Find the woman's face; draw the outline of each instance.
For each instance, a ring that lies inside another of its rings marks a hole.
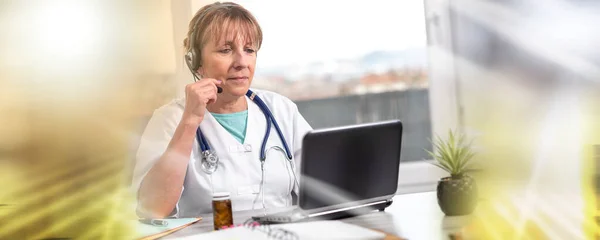
[[[253,78],[255,67],[257,54],[257,50],[254,44],[245,40],[244,38],[234,36],[243,36],[243,34],[226,34],[217,40],[211,38],[203,47],[201,54],[202,56],[201,65],[197,72],[203,77],[208,78],[213,78],[222,81],[223,94],[239,97],[245,95],[249,88]]]

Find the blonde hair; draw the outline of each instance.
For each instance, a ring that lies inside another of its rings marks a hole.
[[[190,22],[187,36],[183,42],[186,52],[191,55],[191,69],[196,70],[200,65],[201,53],[202,47],[210,41],[210,37],[216,42],[220,41],[223,33],[234,34],[234,36],[229,35],[224,37],[242,37],[242,39],[255,45],[257,52],[260,48],[262,43],[262,31],[260,26],[254,16],[246,9],[237,3],[227,2],[224,3],[216,2],[200,8]]]

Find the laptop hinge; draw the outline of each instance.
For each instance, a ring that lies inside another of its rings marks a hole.
[[[376,205],[388,202],[390,200],[382,200],[376,202],[370,203],[354,206],[348,207],[332,210],[321,212],[316,213],[308,214],[309,217],[316,217],[333,213],[342,212],[346,211],[360,208],[364,208],[370,206]]]

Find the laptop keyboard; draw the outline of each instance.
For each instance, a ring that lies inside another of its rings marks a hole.
[[[256,216],[252,217],[252,219],[260,223],[267,223],[271,224],[284,223],[288,223],[300,221],[304,219],[308,218],[308,216],[298,209],[296,209],[291,211],[271,214],[269,214],[265,216]]]

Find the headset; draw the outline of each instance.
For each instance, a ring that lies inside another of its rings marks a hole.
[[[194,78],[194,81],[198,81],[202,77],[199,77],[196,71],[201,65],[200,63],[201,59],[201,51],[198,49],[196,49],[195,42],[196,38],[197,26],[201,20],[205,18],[206,13],[212,8],[217,7],[233,7],[238,5],[231,3],[219,3],[221,4],[216,4],[210,7],[203,12],[196,20],[193,25],[192,32],[188,40],[188,50],[184,57],[186,63],[192,74]],[[217,92],[222,94],[223,89],[217,85]]]

